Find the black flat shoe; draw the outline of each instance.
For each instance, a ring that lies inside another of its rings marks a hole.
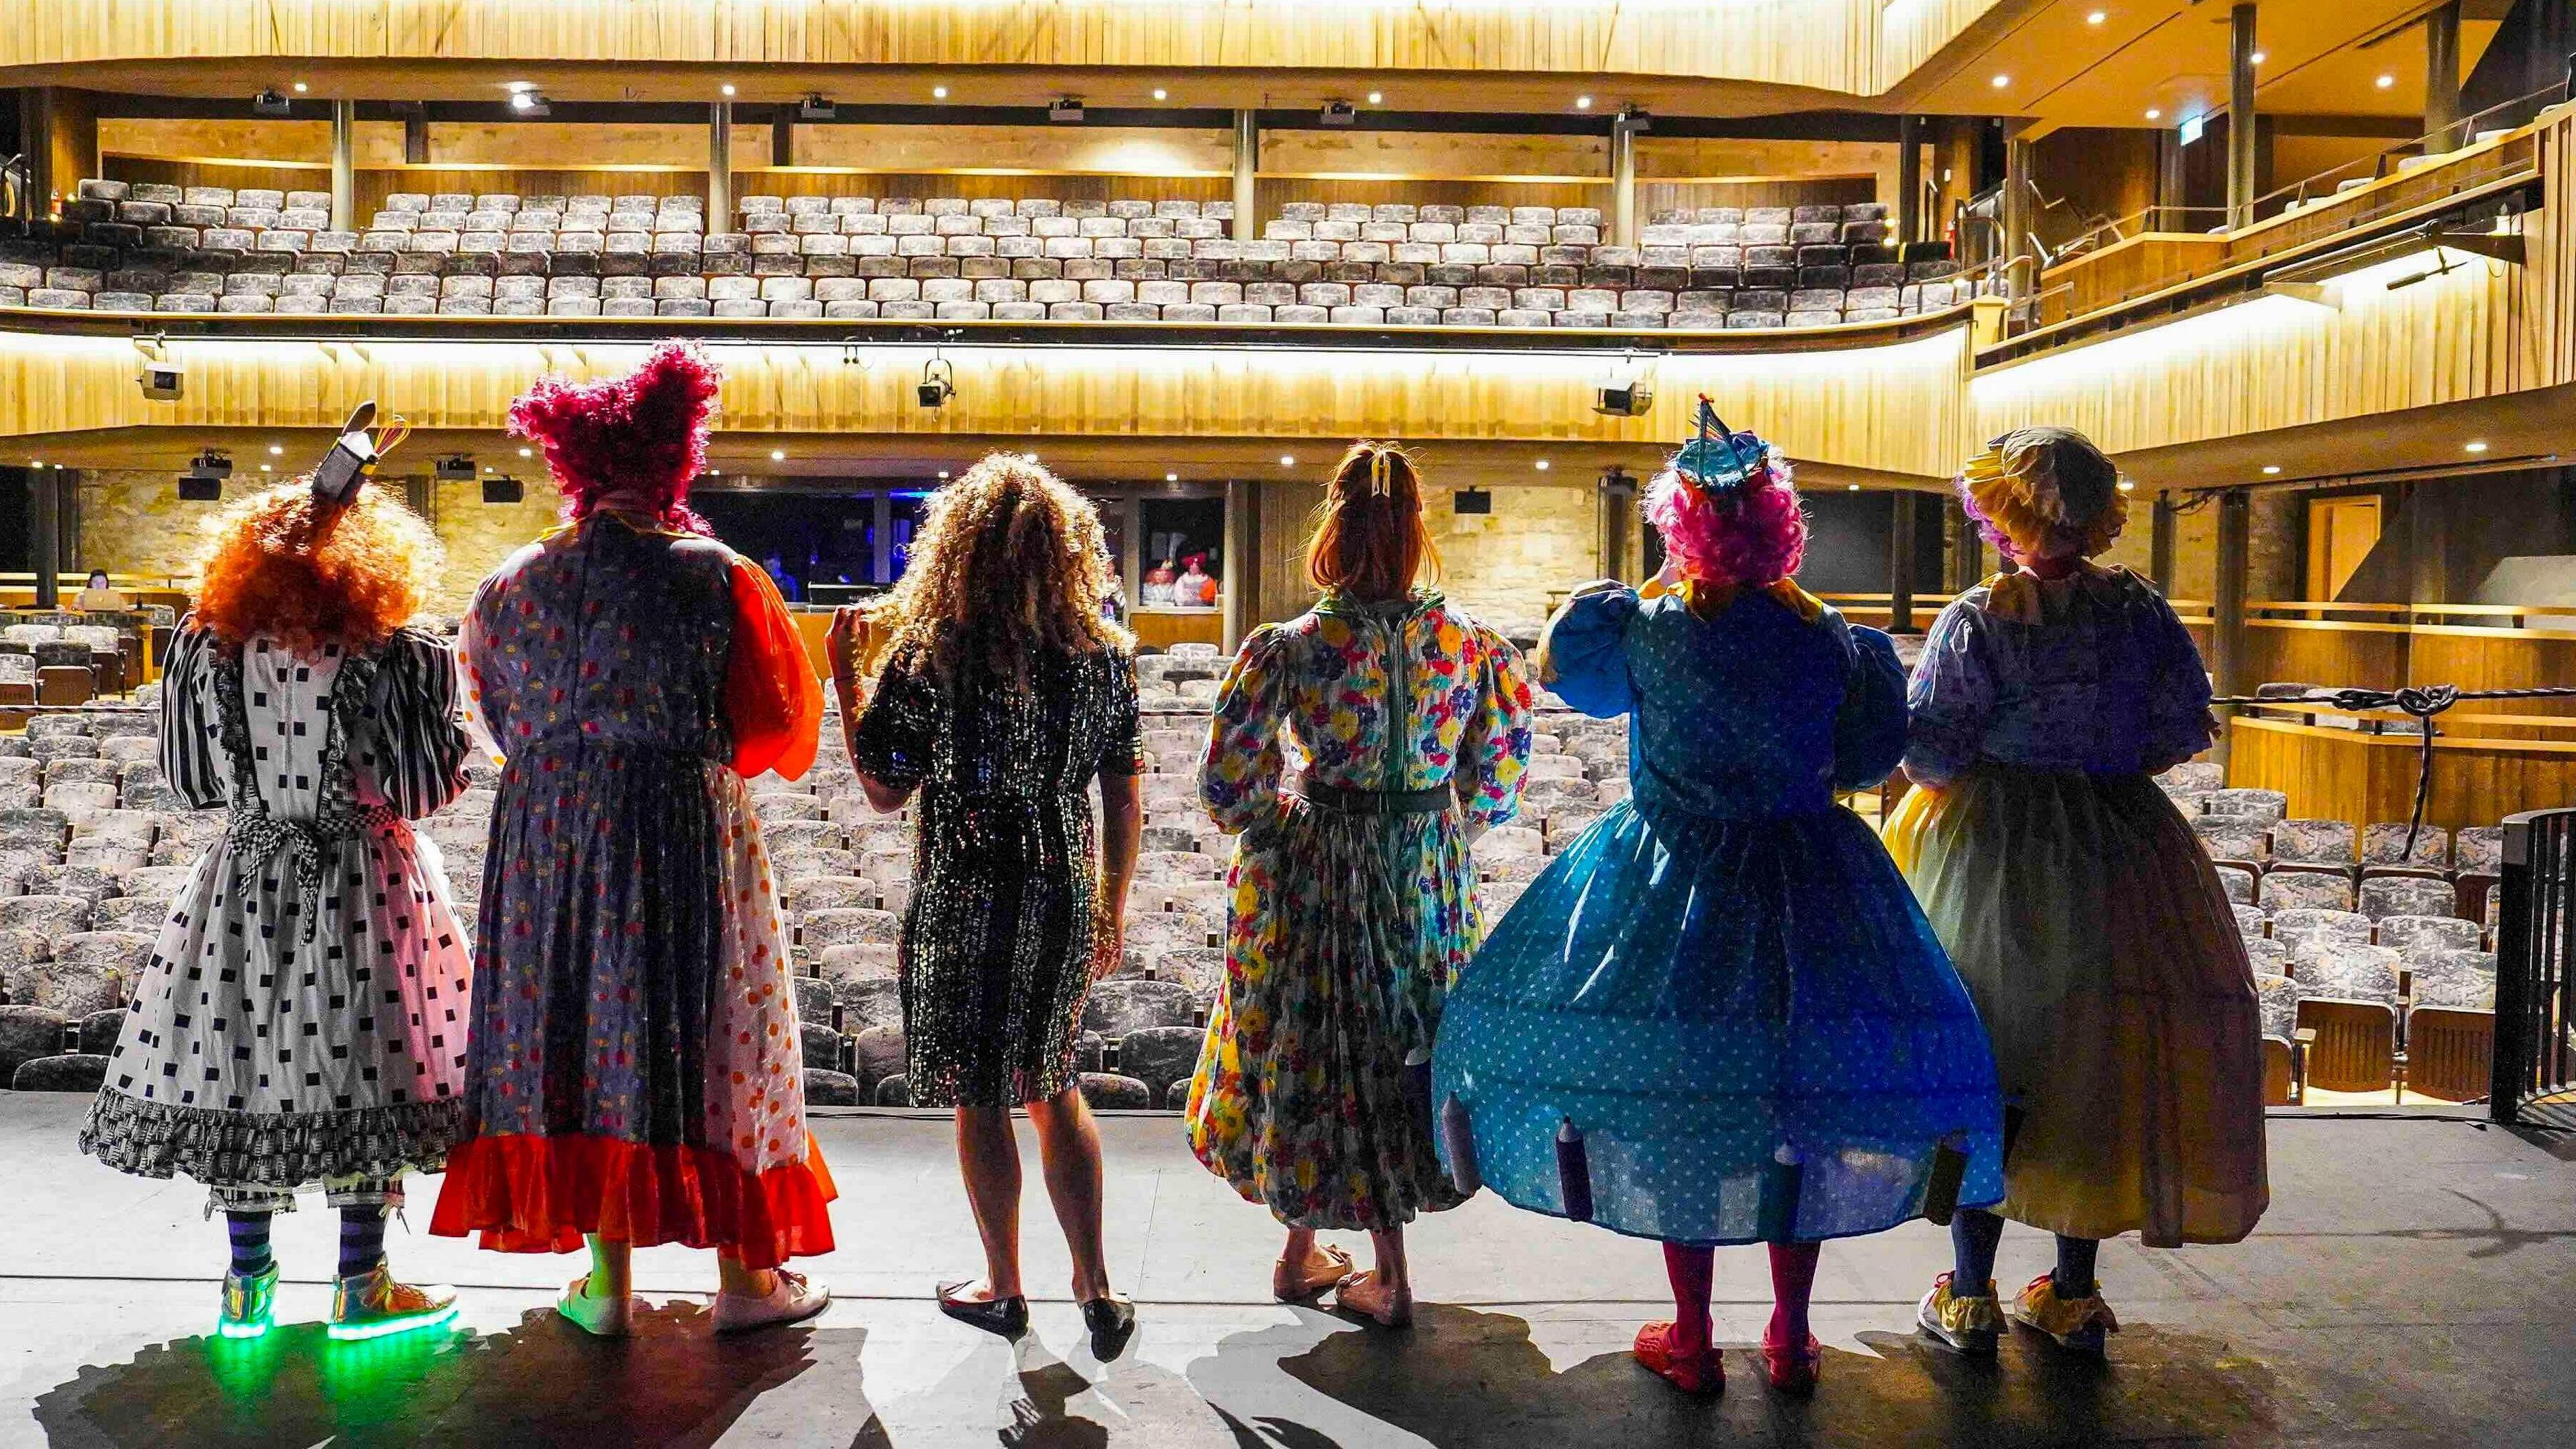
[[[1137,1316],[1132,1300],[1113,1294],[1084,1302],[1080,1305],[1082,1316],[1090,1335],[1090,1346],[1094,1358],[1104,1363],[1116,1358],[1126,1347],[1136,1328]]]
[[[1024,1336],[1028,1328],[1028,1312],[1025,1297],[1021,1296],[983,1301],[967,1300],[954,1295],[975,1285],[971,1280],[938,1285],[938,1306],[945,1315],[970,1326],[1012,1341]]]

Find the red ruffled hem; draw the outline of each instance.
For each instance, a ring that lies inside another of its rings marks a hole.
[[[458,1143],[448,1154],[447,1170],[429,1232],[455,1238],[479,1231],[482,1248],[507,1252],[569,1252],[581,1249],[586,1233],[644,1248],[667,1243],[734,1251],[749,1268],[773,1268],[791,1257],[821,1255],[835,1248],[828,1208],[838,1191],[810,1133],[805,1160],[752,1175],[723,1153],[693,1146],[644,1144],[587,1134],[551,1137],[511,1133]]]

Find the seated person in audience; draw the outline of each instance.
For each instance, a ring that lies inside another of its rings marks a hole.
[[[1420,1212],[1453,1209],[1466,1199],[1438,1161],[1423,1080],[1448,993],[1481,937],[1468,832],[1514,816],[1531,746],[1531,694],[1518,650],[1422,580],[1436,565],[1413,461],[1391,444],[1355,443],[1327,483],[1323,515],[1304,556],[1322,601],[1298,618],[1251,632],[1222,684],[1199,774],[1200,798],[1224,831],[1235,836],[1225,981],[1192,1079],[1185,1128],[1198,1159],[1288,1229],[1271,1286],[1283,1302],[1337,1290],[1337,1306],[1391,1328],[1410,1322],[1414,1304],[1403,1230]],[[1317,1229],[1368,1230],[1376,1260],[1358,1275],[1343,1252],[1315,1247]],[[1305,763],[1296,790],[1285,788],[1289,759]]]
[[[1784,459],[1753,433],[1727,434],[1703,400],[1702,432],[1647,489],[1645,508],[1672,561],[1645,591],[1606,581],[1584,587],[1553,619],[1540,647],[1540,679],[1586,715],[1631,718],[1634,794],[1549,860],[1459,979],[1439,1038],[1433,1088],[1450,1166],[1523,1207],[1661,1241],[1678,1314],[1637,1334],[1634,1357],[1687,1392],[1719,1392],[1725,1378],[1709,1315],[1715,1246],[1767,1243],[1776,1305],[1762,1344],[1769,1384],[1789,1393],[1812,1389],[1821,1361],[1807,1311],[1823,1239],[1881,1231],[1958,1200],[1987,1204],[2001,1198],[2001,1109],[1983,1030],[1941,947],[1871,829],[1833,795],[1878,783],[1895,767],[1906,734],[1901,669],[1888,636],[1847,622],[1792,582],[1808,532]]]
[[[1175,602],[1183,607],[1213,607],[1217,601],[1219,587],[1215,578],[1204,569],[1205,555],[1192,555],[1187,559],[1183,572],[1175,582]]]
[[[125,595],[114,589],[107,573],[102,570],[93,570],[76,599],[77,608],[86,612],[122,612],[131,606]]]
[[[1144,605],[1148,607],[1170,607],[1176,602],[1176,574],[1173,561],[1167,559],[1158,563],[1145,575],[1141,590]]]
[[[2208,857],[2153,775],[2206,750],[2213,736],[2208,677],[2193,642],[2164,599],[2136,575],[2089,561],[2113,543],[2127,515],[2114,464],[2082,435],[2060,428],[2022,428],[1999,438],[1968,463],[1958,483],[1965,508],[2016,571],[1999,574],[1950,603],[1931,629],[1910,686],[1913,720],[1904,766],[1917,785],[1888,826],[1888,841],[1974,996],[1990,1034],[2016,1132],[2001,1212],[1963,1211],[1952,1221],[1955,1261],[1920,1305],[1922,1329],[1960,1352],[1992,1354],[2002,1324],[1991,1273],[2004,1217],[2056,1234],[2057,1266],[2022,1289],[2012,1315],[2070,1348],[2098,1354],[2117,1322],[2094,1281],[2098,1240],[2136,1231],[2148,1246],[2238,1242],[2267,1206],[2258,998],[2228,899]]]
[[[918,795],[918,868],[898,944],[911,1103],[955,1109],[960,1163],[987,1261],[984,1279],[939,1285],[943,1313],[1014,1340],[1029,1324],[1019,1250],[1020,1161],[1010,1114],[1024,1107],[1038,1136],[1049,1191],[1073,1259],[1072,1289],[1098,1359],[1114,1359],[1135,1329],[1134,1306],[1112,1289],[1103,1246],[1100,1141],[1078,1081],[1079,1024],[1091,986],[1123,963],[1125,907],[1141,845],[1143,746],[1131,639],[1099,607],[1115,579],[1095,506],[1027,456],[996,452],[930,497],[911,569],[863,626],[884,636],[884,649],[861,648],[859,611],[840,610],[830,651],[851,757],[872,806],[893,812]],[[1088,802],[1097,779],[1106,831],[1105,849]],[[870,681],[864,660],[882,659]]]
[[[221,518],[196,610],[175,634],[161,692],[161,770],[177,796],[192,809],[230,808],[229,829],[208,846],[166,918],[80,1140],[105,1164],[151,1179],[183,1174],[207,1186],[227,1219],[233,1257],[222,1288],[221,1337],[254,1338],[269,1328],[279,1269],[270,1245],[270,1221],[312,1188],[340,1211],[340,1251],[329,1328],[332,1337],[377,1337],[452,1316],[454,1292],[395,1281],[382,1249],[387,1211],[403,1202],[403,1174],[441,1172],[463,1127],[464,1038],[450,1011],[470,989],[466,937],[451,911],[436,851],[404,823],[437,812],[464,789],[465,742],[449,646],[408,624],[436,581],[441,553],[433,532],[390,489],[366,482],[346,502],[297,480],[253,493]]]
[[[795,780],[816,758],[822,693],[788,611],[764,571],[715,540],[686,499],[704,459],[719,373],[690,347],[666,343],[630,375],[588,383],[545,377],[511,406],[511,431],[538,443],[565,500],[566,525],[512,555],[477,590],[458,637],[471,722],[503,766],[494,806],[477,945],[463,1128],[430,1229],[509,1253],[589,1251],[589,1271],[558,1295],[557,1313],[589,1334],[618,1338],[632,1332],[631,1250],[670,1242],[717,1251],[719,1288],[709,1318],[717,1333],[795,1322],[823,1311],[829,1294],[782,1264],[832,1250],[832,1180],[806,1127],[802,1054],[780,908],[746,780],[771,770]]]

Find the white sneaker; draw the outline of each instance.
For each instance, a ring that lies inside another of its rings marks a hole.
[[[765,1296],[720,1291],[715,1300],[712,1315],[715,1333],[732,1333],[802,1321],[823,1312],[831,1300],[828,1288],[811,1283],[805,1276],[783,1269],[773,1270],[774,1285]]]
[[[559,1315],[592,1335],[607,1338],[623,1338],[631,1335],[633,1316],[641,1301],[631,1296],[612,1298],[594,1297],[587,1293],[588,1278],[586,1274],[571,1283],[558,1298],[557,1308]]]

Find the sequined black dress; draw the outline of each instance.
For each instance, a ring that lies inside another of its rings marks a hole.
[[[1053,1097],[1074,1085],[1077,1025],[1089,987],[1097,887],[1097,842],[1087,794],[1095,775],[1139,773],[1143,763],[1133,659],[1119,652],[1044,657],[1024,692],[969,677],[953,696],[938,684],[925,659],[906,651],[892,658],[851,740],[856,767],[886,786],[921,788],[914,890],[899,945],[911,1096],[916,1105],[1005,1107]]]

